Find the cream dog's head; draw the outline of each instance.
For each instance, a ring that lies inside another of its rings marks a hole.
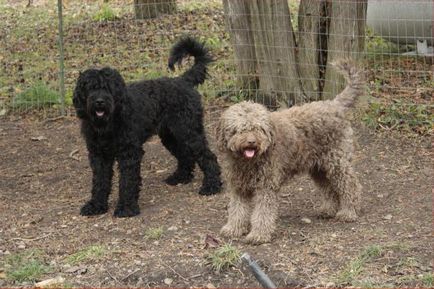
[[[241,102],[230,107],[223,113],[217,126],[217,138],[219,150],[229,152],[234,158],[243,158],[247,160],[253,160],[259,157],[267,151],[274,143],[274,127],[270,119],[270,112],[262,105],[251,102]]]

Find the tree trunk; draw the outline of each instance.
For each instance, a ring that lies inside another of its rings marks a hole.
[[[176,11],[176,0],[134,0],[134,4],[135,14],[136,19],[145,19],[154,18],[162,14],[171,14]]]
[[[238,75],[241,84],[257,87],[256,74],[259,81],[260,95],[255,100],[270,106],[288,106],[318,99],[333,98],[344,87],[344,79],[331,68],[329,63],[345,56],[357,59],[363,51],[366,15],[367,0],[301,0],[299,14],[298,46],[294,37],[287,0],[223,0],[230,34],[234,46]]]
[[[305,97],[302,93],[300,80],[296,66],[296,57],[295,53],[296,49],[293,30],[292,28],[287,0],[248,0],[252,19],[252,26],[255,45],[256,59],[258,64],[258,68],[260,87],[263,97],[262,102],[269,106],[280,106],[284,105],[291,106],[297,103],[301,103],[305,101]]]
[[[235,61],[237,69],[237,86],[248,95],[248,99],[255,95],[259,85],[257,74],[257,67],[254,42],[251,26],[251,15],[248,4],[245,0],[223,0],[224,10],[227,29],[230,35],[234,51]]]
[[[329,64],[342,57],[350,57],[355,60],[359,58],[364,49],[365,26],[366,18],[367,0],[357,0],[353,1],[343,0],[332,1],[331,7],[330,24],[330,28],[328,40],[328,45],[327,66],[325,76],[325,80],[323,92],[323,98],[328,99],[332,98],[343,89],[345,82],[342,76],[335,71]]]
[[[317,100],[320,99],[320,84],[319,80],[320,76],[319,71],[319,60],[320,34],[320,23],[323,4],[324,0],[301,0],[298,15],[298,58],[300,79],[301,79],[303,90],[309,101]]]

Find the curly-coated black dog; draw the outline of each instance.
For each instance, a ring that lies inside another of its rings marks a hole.
[[[207,66],[212,60],[205,47],[192,38],[186,37],[177,42],[172,49],[169,60],[169,67],[173,70],[175,64],[180,64],[184,57],[189,55],[194,57],[194,65],[180,77],[172,78],[165,77],[126,84],[117,70],[111,68],[89,69],[80,74],[75,88],[73,100],[77,115],[81,120],[81,130],[88,148],[90,164],[93,172],[92,189],[92,197],[81,209],[81,215],[94,215],[106,213],[108,209],[108,198],[111,188],[114,161],[118,162],[120,174],[119,187],[119,199],[113,215],[120,217],[129,217],[139,214],[138,198],[141,182],[140,165],[144,152],[142,146],[152,135],[158,134],[163,144],[178,161],[177,170],[165,180],[170,185],[190,183],[196,162],[204,173],[204,180],[199,194],[206,195],[215,194],[221,190],[220,170],[216,157],[208,147],[203,125],[203,111],[200,94],[194,88],[199,84],[203,83],[207,76]]]

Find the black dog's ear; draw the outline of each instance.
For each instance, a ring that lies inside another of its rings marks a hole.
[[[75,108],[77,116],[80,118],[85,118],[86,116],[86,107],[85,80],[85,74],[80,72],[73,94],[73,104]]]
[[[122,103],[123,101],[126,97],[126,86],[125,82],[123,78],[117,70],[109,67],[104,67],[106,68],[101,69],[101,73],[105,79],[108,87],[110,91],[114,98],[116,104]]]

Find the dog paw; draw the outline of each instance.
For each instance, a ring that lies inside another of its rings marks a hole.
[[[217,183],[213,184],[203,184],[199,192],[200,195],[207,195],[207,196],[219,193],[221,191],[222,187],[221,181]]]
[[[193,176],[191,173],[187,174],[180,174],[176,172],[174,173],[165,179],[165,183],[172,186],[179,184],[187,184],[191,182],[193,178]]]
[[[243,240],[248,243],[257,245],[265,243],[271,242],[271,234],[261,234],[253,232],[251,232],[246,236],[247,237]]]
[[[338,211],[335,217],[337,220],[345,222],[353,222],[357,220],[357,215],[355,211],[353,210],[342,210]]]
[[[319,209],[316,214],[317,217],[321,219],[329,219],[335,217],[336,213],[337,212],[332,210],[326,209]]]
[[[248,229],[246,228],[237,228],[231,225],[227,224],[225,225],[224,225],[220,231],[221,235],[228,237],[232,237],[236,238],[240,237],[246,233],[247,233]]]
[[[133,203],[135,204],[118,204],[114,212],[114,216],[117,217],[121,218],[128,217],[132,217],[140,214],[140,209],[137,203]]]
[[[85,216],[90,216],[103,214],[107,212],[108,208],[109,207],[105,204],[102,204],[96,203],[92,201],[88,201],[85,205],[83,205],[80,211],[80,215]]]

